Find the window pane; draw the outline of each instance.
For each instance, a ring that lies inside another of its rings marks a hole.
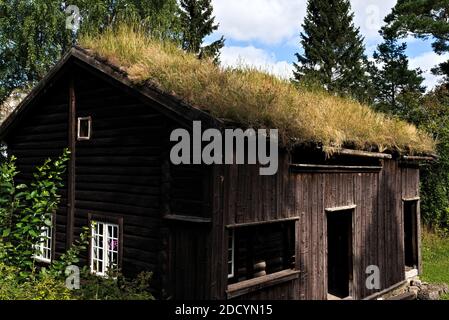
[[[245,280],[259,277],[284,270],[294,268],[295,244],[295,222],[284,222],[255,226],[238,228],[234,229],[234,238],[229,238],[228,251],[228,275],[229,283],[233,283]],[[233,277],[229,277],[233,273]]]
[[[96,259],[93,264],[92,271],[97,272],[102,275],[106,274],[108,270],[112,269],[116,269],[118,266],[118,250],[119,246],[118,239],[119,230],[118,229],[118,225],[99,222],[101,223],[97,223],[96,232],[93,243],[92,242],[93,259]],[[97,263],[96,270],[94,268]]]

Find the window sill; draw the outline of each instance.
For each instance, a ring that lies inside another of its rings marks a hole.
[[[40,258],[42,257],[33,256],[33,258],[37,263],[50,264],[51,264],[51,260],[50,259]]]
[[[228,285],[226,292],[228,300],[245,294],[246,294],[266,288],[272,286],[286,282],[298,279],[300,275],[300,270],[284,270],[279,272],[271,274],[261,277],[243,281],[235,284]]]

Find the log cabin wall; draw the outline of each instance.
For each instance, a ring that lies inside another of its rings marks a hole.
[[[157,271],[160,246],[161,211],[160,206],[160,192],[163,146],[166,125],[166,119],[146,104],[115,86],[80,68],[75,77],[76,117],[91,117],[92,121],[91,139],[84,141],[76,141],[75,168],[75,197],[74,230],[75,240],[82,231],[82,227],[87,226],[89,217],[114,220],[123,219],[122,237],[123,241],[121,262],[124,274],[135,274],[142,270]],[[87,263],[88,256],[84,256],[83,263]],[[157,275],[155,282],[159,280]]]
[[[28,185],[33,181],[33,175],[36,165],[41,165],[49,157],[54,158],[60,156],[64,148],[68,147],[68,120],[69,84],[68,80],[63,80],[58,83],[47,87],[46,92],[29,113],[25,115],[20,124],[6,139],[9,154],[17,156],[17,166],[20,173],[17,177],[16,184],[24,183]],[[56,213],[53,248],[57,257],[64,252],[66,247],[67,197],[67,187],[66,184],[60,192],[61,198],[59,207]],[[67,174],[62,178],[67,181]]]
[[[415,198],[419,196],[419,169],[401,165],[395,160],[379,160],[379,168],[352,170],[339,169],[328,171],[319,170],[305,171],[292,169],[289,165],[290,161],[289,156],[284,153],[280,157],[278,174],[271,177],[259,176],[257,166],[232,166],[216,167],[214,172],[215,180],[213,196],[213,250],[211,268],[212,279],[215,275],[220,275],[212,284],[211,296],[215,298],[226,298],[227,284],[227,235],[229,230],[226,226],[299,217],[296,223],[296,268],[301,271],[299,278],[244,295],[238,298],[249,299],[257,299],[262,296],[277,299],[327,299],[327,238],[326,209],[353,207],[353,275],[352,298],[361,299],[379,291],[366,289],[366,268],[371,265],[377,265],[380,270],[381,291],[404,280],[403,205],[403,198]]]
[[[122,240],[120,262],[123,272],[127,275],[134,275],[142,270],[155,272],[152,285],[157,295],[167,297],[176,293],[178,297],[204,297],[206,282],[198,276],[205,273],[197,266],[197,259],[201,255],[196,250],[206,243],[203,236],[210,230],[197,229],[189,223],[165,218],[184,216],[203,217],[210,214],[205,194],[209,176],[204,168],[197,166],[173,166],[168,163],[170,129],[180,127],[167,117],[154,110],[148,100],[143,101],[120,84],[92,70],[73,66],[64,73],[55,85],[47,84],[48,89],[24,117],[16,128],[5,137],[10,153],[18,157],[18,167],[21,173],[17,182],[31,182],[33,168],[49,157],[58,157],[71,140],[75,142],[74,163],[74,197],[73,228],[68,221],[71,210],[67,210],[69,177],[65,176],[65,187],[61,191],[62,197],[56,218],[55,249],[56,257],[65,252],[71,228],[74,241],[78,239],[83,227],[89,226],[89,219],[102,220],[120,224]],[[73,83],[76,114],[73,118],[92,117],[92,132],[89,140],[77,141],[76,130],[72,133],[69,129],[70,88]],[[87,265],[90,251],[82,253],[81,264]],[[194,286],[191,279],[196,279]]]

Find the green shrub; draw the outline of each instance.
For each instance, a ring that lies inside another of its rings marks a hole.
[[[44,227],[51,226],[51,217],[56,210],[60,200],[59,190],[63,185],[62,176],[66,169],[66,163],[69,158],[69,152],[66,148],[61,157],[53,161],[48,159],[40,166],[36,168],[33,181],[28,185],[15,183],[15,178],[18,174],[15,156],[11,157],[0,165],[0,240],[4,254],[0,256],[0,262],[17,267],[21,276],[25,278],[34,272],[35,265],[33,256],[36,252],[35,245],[42,241],[41,234]]]
[[[119,274],[107,278],[103,278],[92,275],[87,268],[83,269],[81,275],[81,289],[70,291],[65,284],[66,276],[65,272],[67,267],[78,263],[80,253],[86,250],[90,235],[90,227],[85,227],[80,237],[71,247],[47,268],[37,268],[33,256],[36,252],[35,245],[41,241],[41,231],[44,226],[51,226],[51,216],[56,210],[60,200],[58,192],[63,185],[62,176],[66,169],[66,164],[69,158],[69,150],[64,150],[63,154],[56,160],[46,160],[43,165],[36,168],[33,181],[28,185],[15,183],[15,178],[18,174],[15,156],[0,162],[0,300],[60,300],[75,299],[98,300],[141,300],[153,299],[149,288],[151,273],[142,273],[135,279],[130,280]]]
[[[84,267],[82,274],[80,289],[75,291],[75,294],[78,299],[87,300],[153,300],[154,298],[150,291],[150,281],[152,277],[152,272],[142,272],[134,279],[128,279],[119,273],[113,276],[105,277],[105,278],[96,276],[90,273],[88,269]]]
[[[50,275],[42,273],[37,275],[36,277],[30,278],[25,281],[23,279],[20,275],[20,270],[15,267],[0,264],[0,300],[67,300],[74,299],[73,292],[67,289],[64,282]]]

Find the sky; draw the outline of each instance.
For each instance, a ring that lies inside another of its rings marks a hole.
[[[227,66],[252,65],[285,78],[291,78],[293,68],[292,63],[296,61],[295,52],[301,52],[299,35],[302,29],[301,25],[306,13],[307,0],[212,0],[216,21],[220,24],[218,30],[205,41],[209,42],[223,35],[227,41],[221,52],[221,63]],[[397,0],[350,0],[355,15],[354,22],[356,27],[360,27],[360,31],[365,40],[366,53],[370,58],[378,45],[382,40],[378,32],[382,26],[384,18],[395,4]],[[409,58],[411,68],[420,68],[424,73],[425,80],[424,85],[429,89],[433,88],[439,81],[439,77],[432,75],[430,69],[439,63],[449,59],[448,55],[439,56],[433,53],[430,42],[408,37],[406,41],[408,45],[407,54]]]

